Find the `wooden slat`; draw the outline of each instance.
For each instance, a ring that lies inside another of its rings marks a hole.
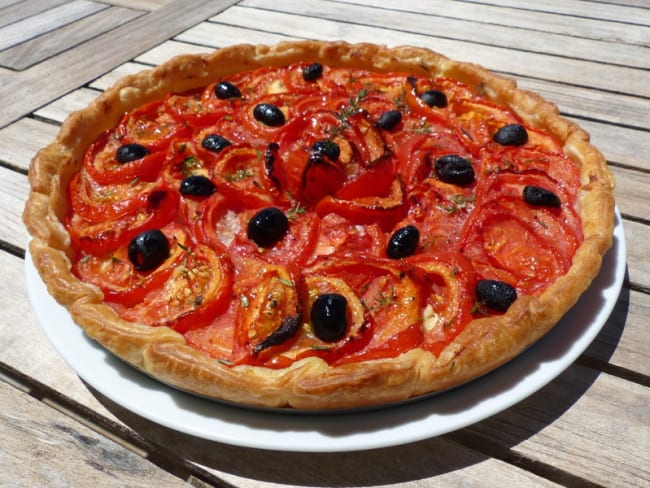
[[[26,176],[15,172],[0,166],[0,178],[3,178],[5,183],[3,191],[0,194],[0,207],[6,210],[12,210],[3,214],[3,221],[0,227],[0,240],[7,242],[18,248],[23,248],[27,242],[28,234],[21,219],[22,210],[29,188]]]
[[[470,428],[469,432],[475,434],[487,444],[512,449],[517,453],[527,458],[551,465],[598,484],[608,479],[609,486],[637,488],[642,480],[650,480],[650,425],[648,421],[648,406],[650,402],[650,390],[646,387],[580,366],[574,365],[549,385],[512,408]]]
[[[189,0],[185,2],[171,2],[148,14],[84,43],[83,50],[72,49],[51,58],[31,68],[6,79],[4,84],[0,86],[0,99],[11,99],[15,102],[5,106],[0,113],[0,127],[4,127],[22,116],[86,83],[99,75],[153,47],[163,41],[231,5],[237,0]],[[34,89],[44,79],[48,79],[47,91]]]
[[[587,38],[606,39],[633,43],[644,35],[640,29],[636,29],[632,35],[626,31],[627,27],[619,24],[650,25],[647,11],[634,8],[619,8],[615,9],[597,2],[556,0],[531,4],[525,4],[517,0],[504,1],[494,0],[487,2],[468,0],[453,1],[443,0],[430,0],[413,4],[394,2],[390,0],[352,0],[351,3],[384,8],[399,11],[409,11],[460,18],[524,29],[537,30]]]
[[[60,27],[107,8],[107,6],[100,3],[84,0],[76,0],[34,16],[11,24],[0,29],[0,51],[7,48],[56,29]]]
[[[17,2],[3,2],[8,5],[0,10],[0,27],[20,21],[31,16],[36,15],[49,9],[55,8],[68,2],[70,0],[49,0],[45,1],[41,0],[24,0]]]
[[[650,290],[650,243],[648,226],[634,221],[624,221],[624,229],[626,237],[627,248],[628,266],[630,282],[646,290]]]
[[[202,54],[214,51],[210,47],[174,41],[174,39],[163,43],[135,58],[135,61],[140,63],[152,65],[158,65],[170,60],[173,56],[184,54]]]
[[[60,128],[56,125],[46,124],[32,119],[26,118],[1,130],[0,128],[0,161],[27,171],[31,160],[38,150],[50,143],[53,139]]]
[[[101,91],[95,90],[88,88],[82,88],[64,96],[57,100],[34,112],[34,116],[41,119],[46,119],[58,123],[62,123],[71,112],[79,110],[85,107],[97,97],[101,94]]]
[[[571,22],[574,31],[556,35],[550,18],[547,22],[540,18],[537,24],[529,27],[519,24],[517,19],[506,19],[512,21],[505,25],[492,23],[496,13],[481,17],[465,16],[465,11],[476,12],[474,8],[468,9],[464,4],[462,11],[456,11],[451,7],[456,4],[452,2],[434,2],[435,6],[423,1],[416,12],[402,10],[398,16],[390,15],[392,10],[361,6],[349,6],[343,11],[338,3],[322,0],[304,0],[299,3],[289,0],[278,0],[273,3],[273,11],[297,14],[307,12],[310,17],[339,21],[357,22],[362,25],[388,28],[408,33],[428,34],[513,50],[580,59],[644,68],[650,67],[650,29],[628,25],[623,31],[631,37],[623,41],[629,43],[625,50],[620,50],[620,44],[607,41],[608,35],[601,31],[606,27],[611,27],[612,23],[581,19],[579,23],[567,17],[554,17]],[[261,8],[266,11],[270,6],[265,0],[246,0],[240,5]],[[575,32],[577,23],[587,32],[596,34],[602,38],[583,38]],[[520,17],[531,19],[530,14],[519,12]],[[619,34],[622,30],[619,26],[612,30]],[[395,2],[385,2],[387,8]]]
[[[298,39],[300,37],[291,37],[285,34],[259,31],[224,23],[212,23],[204,22],[176,36],[177,40],[209,46],[213,48],[242,43],[261,44],[274,44],[283,41],[294,39]]]
[[[421,30],[422,34],[396,31],[392,29],[390,16],[385,16],[385,27],[371,27],[352,23],[354,18],[343,19],[346,23],[317,18],[238,6],[234,6],[210,20],[261,31],[284,34],[290,36],[321,39],[345,39],[355,42],[381,42],[391,46],[407,44],[432,48],[455,59],[480,63],[492,70],[618,92],[622,92],[650,98],[650,84],[646,83],[647,70],[626,68],[587,61],[570,59],[539,53],[521,51],[450,39],[455,37],[454,32],[446,32],[444,23],[433,33],[425,21],[413,26],[410,31]]]
[[[145,478],[150,486],[188,487],[184,481],[157,467],[145,459],[44,404],[0,381],[0,456],[3,460],[0,472],[0,486],[25,487],[45,486],[52,487],[79,486],[82,479],[84,486],[119,487],[140,485]],[[32,462],[25,462],[25,453],[30,453]]]
[[[43,60],[73,47],[93,37],[109,31],[142,15],[141,11],[116,7],[111,7],[96,14],[88,16],[78,21],[0,52],[0,64],[16,70],[23,70]]]
[[[650,295],[633,290],[626,287],[621,291],[621,296],[608,321],[601,332],[585,353],[585,355],[640,374],[650,377],[650,363],[648,359],[647,346],[650,342],[650,330],[647,326],[647,320],[650,315]]]
[[[490,0],[491,4],[533,11],[535,17],[541,13],[550,13],[561,15],[574,16],[578,18],[594,18],[611,21],[641,25],[650,25],[650,19],[648,15],[648,4],[646,0],[598,0],[594,1],[572,0],[549,0],[535,4],[523,4],[517,0]],[[477,2],[469,0],[468,7],[473,7]],[[624,7],[611,8],[614,3]]]

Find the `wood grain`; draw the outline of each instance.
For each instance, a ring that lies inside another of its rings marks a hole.
[[[83,479],[83,486],[111,487],[140,486],[143,479],[152,486],[178,487],[187,486],[184,481],[158,468],[145,459],[40,402],[0,381],[0,456],[2,463],[0,474],[0,486],[24,487],[45,486],[54,488],[58,487],[81,486],[79,482]],[[31,453],[32,462],[26,463],[22,455],[27,452]]]

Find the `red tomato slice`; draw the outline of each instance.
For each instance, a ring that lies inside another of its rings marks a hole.
[[[74,215],[65,223],[75,248],[91,254],[105,255],[110,253],[143,231],[163,227],[172,221],[177,212],[179,196],[178,192],[164,187],[159,187],[139,197],[142,204],[136,211],[112,220],[107,220],[95,222],[84,219],[78,215]]]
[[[377,224],[358,225],[352,221],[334,213],[328,213],[321,219],[319,227],[319,235],[317,239],[317,245],[310,259],[310,263],[322,256],[349,257],[360,256],[366,256],[370,258],[378,258],[384,254],[386,246],[385,235]]]
[[[159,326],[169,326],[181,333],[204,326],[212,322],[214,318],[227,310],[232,296],[232,272],[227,262],[207,246],[199,245],[187,250],[174,268],[169,278],[162,287],[151,291],[144,300],[131,307],[113,305],[120,315],[127,320]]]
[[[112,254],[100,256],[92,255],[82,255],[73,266],[73,273],[84,281],[97,285],[103,291],[106,301],[118,303],[125,306],[133,306],[142,301],[146,295],[156,288],[160,288],[169,277],[181,258],[185,253],[184,249],[189,245],[189,236],[182,228],[175,224],[171,224],[161,229],[168,238],[170,250],[170,256],[154,270],[142,272],[135,269],[128,256],[128,244],[123,245]]]
[[[239,298],[239,303],[237,308],[232,359],[234,364],[249,363],[260,364],[290,347],[297,332],[302,323],[298,306],[297,292],[292,276],[285,267],[272,265],[253,259],[241,259],[236,261],[238,278],[235,290]],[[277,334],[279,329],[287,324],[286,320],[293,321],[293,329],[286,336],[274,341],[270,340],[273,334]]]
[[[116,158],[116,152],[123,142],[115,138],[111,133],[107,132],[91,145],[85,153],[83,165],[88,174],[99,184],[113,184],[128,183],[141,180],[146,181],[155,181],[164,163],[164,152],[155,152],[150,148],[151,153],[144,157],[136,160],[124,163],[119,163]]]
[[[329,213],[336,213],[356,223],[363,224],[378,224],[384,229],[391,229],[395,223],[402,219],[407,211],[403,186],[400,178],[395,178],[391,186],[390,195],[383,197],[376,196],[368,197],[362,197],[346,200],[329,196],[325,197],[317,204],[315,210],[321,218]]]
[[[189,128],[185,123],[169,106],[164,100],[148,103],[124,115],[115,132],[115,137],[122,143],[136,143],[146,146],[152,153],[165,149],[172,139],[189,135]]]

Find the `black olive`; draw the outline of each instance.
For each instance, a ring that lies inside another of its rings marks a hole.
[[[214,92],[217,98],[220,99],[241,98],[241,93],[239,89],[233,84],[227,81],[221,81],[215,85]]]
[[[429,90],[420,94],[420,98],[430,107],[436,107],[443,108],[447,106],[447,99],[446,95],[442,92],[438,90]]]
[[[503,312],[507,311],[510,306],[517,298],[517,293],[514,287],[504,282],[495,280],[480,280],[476,287],[476,296],[481,303],[494,310]]]
[[[503,146],[520,146],[526,143],[528,139],[528,134],[525,128],[519,124],[509,124],[500,128],[493,136],[493,141]]]
[[[257,212],[250,220],[247,227],[247,234],[249,239],[256,243],[259,247],[266,248],[270,248],[282,239],[288,230],[289,224],[288,219],[282,211],[274,207],[268,207]]]
[[[313,81],[321,77],[323,72],[323,66],[319,63],[312,63],[304,68],[302,73],[305,81]]]
[[[131,143],[129,144],[125,144],[119,147],[116,152],[116,160],[120,163],[125,163],[137,160],[143,158],[149,154],[149,150],[145,147],[139,144],[135,143]]]
[[[212,152],[217,153],[221,152],[224,149],[232,144],[230,141],[222,136],[215,134],[211,134],[206,136],[203,140],[201,144],[203,148]]]
[[[267,103],[262,103],[255,106],[253,113],[255,119],[269,126],[282,126],[285,122],[285,117],[283,112],[275,105]]]
[[[398,259],[410,256],[414,254],[419,243],[420,234],[418,228],[412,225],[408,225],[395,231],[389,240],[386,250],[387,256],[392,259]]]
[[[438,158],[435,162],[435,171],[439,179],[446,183],[462,186],[470,184],[475,181],[475,173],[471,163],[466,159],[458,155],[450,154]]]
[[[184,195],[201,196],[208,196],[212,194],[216,191],[216,186],[208,177],[201,175],[192,175],[187,177],[181,182],[180,189],[180,193]]]
[[[391,130],[401,122],[402,118],[402,113],[398,110],[390,110],[382,113],[379,119],[378,125],[385,130]]]
[[[320,339],[326,342],[335,342],[341,339],[345,336],[348,327],[347,312],[347,299],[342,295],[335,293],[329,293],[318,296],[312,305],[310,315],[311,322],[314,334]]]
[[[530,204],[536,206],[542,206],[559,208],[561,205],[561,200],[555,193],[547,189],[540,187],[528,185],[524,187],[522,194],[525,201]]]
[[[317,155],[324,155],[332,161],[334,162],[337,161],[340,155],[340,149],[339,145],[330,139],[324,139],[316,141],[311,148],[313,152],[317,153]]]
[[[133,238],[130,242],[128,248],[128,256],[137,271],[147,271],[155,268],[168,258],[170,251],[168,238],[159,230],[155,229],[142,232]]]

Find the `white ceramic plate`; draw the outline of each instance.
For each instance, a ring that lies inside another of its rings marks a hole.
[[[590,344],[606,322],[618,298],[626,270],[625,240],[620,216],[617,211],[614,245],[605,258],[600,274],[576,305],[550,333],[513,361],[481,378],[456,389],[423,399],[386,408],[335,414],[303,414],[271,412],[230,406],[179,391],[154,380],[122,362],[86,336],[72,321],[66,310],[57,304],[47,292],[30,259],[26,257],[26,272],[28,292],[40,324],[56,350],[82,379],[102,394],[132,412],[171,429],[202,438],[234,445],[264,449],[290,451],[327,452],[362,450],[398,445],[444,434],[465,427],[504,410],[537,391],[562,373]]]

